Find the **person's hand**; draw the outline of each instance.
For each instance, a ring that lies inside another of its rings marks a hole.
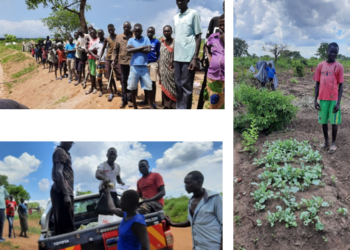
[[[69,195],[65,195],[64,198],[64,204],[66,207],[70,207],[71,205],[71,199]]]
[[[119,183],[124,186],[126,184],[123,182]]]
[[[315,108],[315,109],[320,110],[320,106],[316,100],[314,104]]]
[[[173,58],[171,58],[169,64],[169,69],[172,70],[174,69],[174,62]]]
[[[168,225],[169,224],[171,227],[173,224],[173,223],[169,216],[167,215],[166,214],[165,219]]]
[[[113,61],[111,65],[112,71],[116,63],[116,61]]]
[[[191,61],[188,69],[193,71],[194,70],[197,68],[198,68],[197,61],[197,59],[195,58],[193,58],[192,61]]]
[[[333,109],[333,113],[337,113],[338,112],[340,108],[340,104],[338,102]]]

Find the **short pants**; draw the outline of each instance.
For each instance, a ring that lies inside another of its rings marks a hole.
[[[158,72],[158,63],[156,62],[152,62],[147,65],[149,71],[150,77],[152,82],[157,82]]]
[[[102,80],[102,77],[105,73],[105,69],[106,67],[105,62],[100,62],[99,65],[97,65],[97,70],[96,70],[97,72],[96,77],[97,75],[97,80]],[[97,60],[96,63],[97,64]]]
[[[60,69],[65,68],[66,64],[66,61],[65,60],[59,63],[59,67]]]
[[[96,76],[96,60],[92,59],[89,59],[89,67],[91,76]]]
[[[128,84],[127,89],[132,91],[137,89],[138,83],[140,81],[142,89],[151,91],[152,89],[152,83],[147,66],[131,66],[130,68],[130,72],[128,80]]]
[[[327,124],[329,120],[329,122],[333,125],[336,125],[341,124],[341,112],[339,107],[339,111],[337,113],[333,113],[333,109],[337,103],[337,101],[325,100],[320,100],[320,108],[318,122],[321,124]]]

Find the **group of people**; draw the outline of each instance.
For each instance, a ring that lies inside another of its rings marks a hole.
[[[69,34],[67,43],[57,37],[52,42],[49,37],[35,46],[32,50],[32,54],[46,68],[47,63],[49,72],[55,72],[56,81],[68,77],[68,83],[75,81],[74,86],[82,85],[84,90],[87,86],[87,79],[91,78],[91,86],[84,94],[99,93],[99,97],[103,97],[103,87],[102,80],[104,76],[107,80],[110,93],[107,101],[112,101],[116,94],[122,97],[120,108],[127,106],[137,109],[139,105],[148,105],[152,109],[158,108],[155,102],[157,85],[161,87],[163,109],[191,109],[192,105],[194,79],[196,70],[200,67],[199,55],[201,43],[202,28],[200,15],[197,11],[188,7],[189,1],[176,1],[180,12],[174,18],[174,26],[165,25],[163,29],[163,37],[160,41],[155,38],[156,31],[154,27],[147,28],[146,36],[143,36],[143,27],[140,23],[132,26],[130,22],[124,22],[123,27],[124,33],[117,35],[113,24],[109,24],[107,28],[109,34],[106,38],[103,29],[95,30],[92,24],[88,26],[88,35],[81,29],[74,33],[74,38]],[[203,99],[208,100],[210,109],[224,109],[225,97],[225,19],[223,15],[219,17],[214,17],[210,23],[204,47],[205,77],[202,87],[198,108],[202,110],[204,103]],[[144,93],[144,100],[136,102],[139,81]],[[121,82],[122,93],[117,91],[116,80]],[[59,69],[59,78],[56,74]]]
[[[142,176],[137,182],[137,190],[128,190],[123,192],[120,201],[116,192],[116,183],[124,185],[121,175],[121,166],[115,162],[117,158],[117,150],[114,148],[109,148],[107,152],[107,160],[99,165],[94,176],[100,181],[99,188],[100,195],[107,195],[107,206],[108,214],[114,214],[123,218],[119,227],[119,234],[118,249],[122,250],[133,249],[150,249],[149,240],[144,215],[150,213],[161,211],[164,207],[165,185],[162,176],[158,173],[151,172],[149,164],[147,160],[140,160],[138,167]],[[188,205],[188,219],[180,223],[174,223],[169,216],[166,216],[167,223],[173,227],[191,227],[193,240],[194,249],[217,250],[222,249],[222,231],[223,227],[222,208],[222,198],[220,194],[203,188],[204,176],[198,171],[192,171],[185,176],[184,181],[186,191],[193,194]],[[51,189],[51,198],[55,224],[55,234],[57,235],[75,231],[74,224],[74,200],[73,196],[74,174],[71,158],[69,151],[74,143],[72,142],[62,142],[57,147],[53,155],[53,160],[52,179],[54,184]],[[109,183],[113,183],[111,188]]]
[[[12,238],[13,226],[14,221],[15,211],[17,211],[19,218],[20,222],[21,232],[19,236],[22,237],[28,238],[27,234],[28,228],[27,218],[28,210],[26,202],[25,204],[23,198],[20,198],[20,204],[18,205],[14,199],[13,195],[8,193],[8,192],[3,185],[2,181],[0,179],[0,243],[6,239],[3,236],[3,230],[5,219],[5,209],[6,211],[6,217],[8,221],[9,227],[8,238]]]

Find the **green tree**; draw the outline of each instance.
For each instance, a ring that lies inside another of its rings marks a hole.
[[[285,51],[290,46],[288,45],[280,44],[276,44],[271,42],[270,43],[266,43],[264,44],[266,45],[262,46],[262,50],[268,52],[272,53],[274,55],[275,61],[273,62],[277,63],[278,58],[284,50]]]
[[[16,36],[9,34],[4,34],[5,40],[5,42],[9,42],[10,43],[18,41],[17,40]]]
[[[86,192],[80,191],[76,191],[76,196],[84,195],[88,194],[92,194],[92,192],[90,191],[84,191]]]
[[[13,184],[9,184],[7,188],[8,193],[13,195],[14,197],[14,199],[17,203],[18,204],[20,203],[20,199],[23,198],[25,200],[30,200],[31,197],[29,193],[24,189],[22,185],[17,186]]]
[[[49,17],[40,19],[43,23],[46,27],[47,26],[50,31],[53,32],[54,36],[57,37],[67,39],[69,34],[76,30],[80,28],[81,24],[79,18],[76,14],[72,13],[61,8],[60,9],[51,13]]]
[[[4,184],[5,189],[7,189],[9,185],[8,181],[8,177],[5,175],[0,175],[0,179],[3,186]]]
[[[246,42],[245,40],[238,38],[234,38],[234,57],[243,57],[241,56],[245,55],[249,56],[248,50],[249,46]]]
[[[27,205],[29,210],[31,208],[35,208],[39,207],[39,203],[37,202],[29,202]]]
[[[281,56],[286,58],[297,59],[303,59],[303,58],[300,53],[300,51],[295,51],[285,50],[281,52]]]
[[[327,55],[328,45],[330,44],[326,43],[321,43],[319,48],[317,49],[317,53],[315,55],[324,60],[327,59]]]
[[[84,33],[88,33],[87,24],[85,17],[85,11],[91,10],[91,5],[87,5],[87,0],[34,0],[25,0],[25,4],[26,2],[28,10],[33,10],[38,8],[38,6],[42,4],[44,8],[51,7],[51,8],[54,12],[62,10],[68,11],[72,13],[73,13],[79,17],[81,28],[83,29]]]

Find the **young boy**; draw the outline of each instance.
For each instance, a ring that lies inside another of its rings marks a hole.
[[[58,56],[58,65],[60,66],[58,66],[60,70],[60,79],[61,81],[63,77],[62,74],[62,69],[64,69],[64,76],[66,73],[65,69],[66,61],[66,60],[63,48],[63,44],[61,42],[58,46],[58,50],[56,51]]]
[[[132,98],[134,109],[137,109],[136,96],[137,98],[137,85],[140,80],[141,86],[146,92],[148,95],[150,104],[153,104],[152,86],[152,82],[147,67],[148,63],[148,59],[147,54],[151,52],[151,46],[149,38],[142,36],[143,29],[141,24],[135,24],[134,29],[134,33],[135,37],[129,39],[127,46],[127,52],[133,54],[131,59],[130,66],[130,73],[128,81],[128,88],[132,94]],[[150,105],[150,109],[154,109],[153,105]]]
[[[58,61],[57,48],[56,44],[53,44],[52,49],[50,53],[52,58],[52,63],[55,70],[55,79],[58,80],[57,75]]]
[[[76,83],[74,85],[76,86],[80,84],[80,80],[83,79],[85,79],[85,67],[87,59],[86,53],[85,50],[87,41],[86,40],[82,29],[79,29],[77,33],[79,36],[78,41],[77,39],[76,49],[77,53],[76,54],[76,63],[78,63],[77,68],[78,66],[77,72],[78,70],[78,79]],[[84,87],[84,82],[83,85],[84,89],[86,86]],[[83,78],[82,76],[83,73]],[[79,60],[79,64],[78,62]]]
[[[103,48],[105,40],[104,36],[104,32],[101,28],[98,32],[99,41],[95,42],[90,48],[89,50],[89,54],[93,56],[95,58],[96,62],[96,66],[97,68],[96,73],[98,84],[99,82],[100,92],[99,97],[102,97],[103,93],[102,80],[102,78],[105,72],[106,50],[105,50],[103,54]],[[110,99],[113,99],[113,93],[112,91],[111,95],[108,100],[111,101]],[[96,53],[94,52],[97,51]]]
[[[52,47],[49,47],[47,53],[47,60],[49,64],[49,72],[48,72],[49,74],[52,70],[53,65],[52,64],[52,57],[51,50],[52,52]]]
[[[112,55],[113,49],[115,46],[117,35],[115,32],[115,28],[113,24],[109,24],[107,28],[110,35],[106,38],[105,38],[100,57],[103,53],[104,55],[107,48],[105,70],[108,81],[111,79],[110,86],[111,93],[108,99],[108,101],[112,101],[113,97],[114,97],[113,92],[113,87],[114,89],[114,93],[117,94],[117,91],[116,82],[113,76],[111,78],[110,75],[112,71],[114,71],[116,78],[118,74],[117,69],[117,64],[112,66]]]
[[[205,47],[206,54],[208,57],[209,62],[209,66],[207,74],[207,85],[205,91],[205,96],[209,96],[210,105],[210,109],[224,109],[225,101],[225,95],[224,91],[225,87],[225,18],[223,14],[219,19],[219,32],[213,34],[209,36],[208,40]]]
[[[91,29],[90,32],[91,39],[89,43],[88,49],[86,51],[89,55],[88,57],[89,67],[91,78],[91,86],[89,90],[84,93],[87,95],[91,93],[95,94],[97,93],[96,84],[96,61],[95,57],[93,57],[89,51],[93,44],[97,42],[98,42],[99,38],[97,36],[96,31],[95,29]]]
[[[335,60],[339,52],[339,47],[337,43],[330,43],[327,50],[327,61],[324,61],[318,64],[313,78],[316,82],[315,93],[315,107],[319,112],[318,122],[322,125],[325,143],[321,144],[321,148],[328,149],[330,154],[334,153],[337,148],[335,144],[338,130],[338,124],[341,124],[341,114],[340,107],[343,90],[344,74],[343,65]],[[329,149],[328,122],[329,120],[332,125],[332,144]],[[319,105],[317,101],[317,97],[320,101]]]
[[[69,39],[69,45],[68,43],[65,47],[65,53],[67,56],[67,60],[69,76],[69,80],[68,83],[71,83],[73,75],[74,73],[75,80],[78,80],[75,70],[75,54],[76,50],[75,45],[73,42],[73,38],[71,36]]]
[[[152,82],[152,92],[154,103],[150,104],[151,105],[156,109],[157,107],[155,103],[156,93],[156,85],[158,70],[158,61],[160,54],[160,43],[158,39],[154,38],[155,32],[155,27],[151,27],[147,29],[147,37],[149,38],[151,45],[151,51],[148,55],[148,62],[149,64],[147,65],[150,75]],[[137,104],[146,105],[148,104],[148,98],[145,90],[145,100],[140,102]]]
[[[119,233],[118,250],[128,250],[132,249],[149,250],[151,249],[145,220],[144,215],[137,213],[136,210],[139,204],[139,197],[138,193],[134,190],[128,190],[123,193],[120,203],[121,209],[115,207],[112,197],[107,187],[104,191],[107,197],[107,201],[108,209],[111,213],[123,218],[120,224],[119,229]]]
[[[45,69],[45,66],[47,58],[47,50],[46,52],[44,45],[42,48],[42,61],[44,68],[42,69]]]
[[[266,66],[266,68],[268,75],[269,80],[269,84],[271,84],[271,87],[274,92],[274,89],[275,91],[274,86],[273,80],[275,76],[274,76],[276,73],[276,71],[273,67],[272,69],[272,65],[270,62],[268,66]]]

